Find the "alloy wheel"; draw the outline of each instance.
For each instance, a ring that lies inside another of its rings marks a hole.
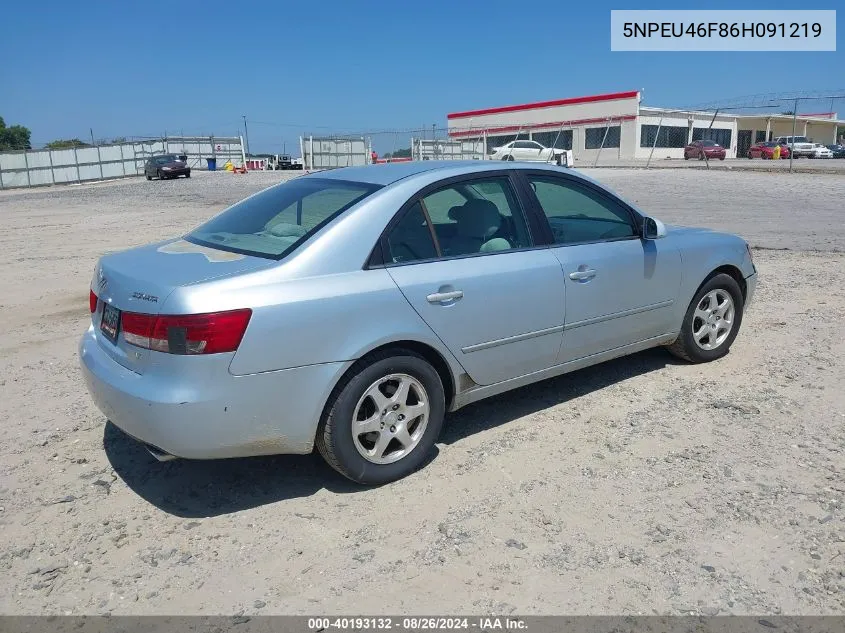
[[[735,313],[734,301],[730,293],[722,288],[717,288],[704,295],[696,307],[692,321],[692,334],[695,342],[702,350],[714,350],[721,346],[729,336],[733,328]]]
[[[353,442],[360,455],[370,462],[378,464],[389,464],[401,460],[419,445],[428,424],[430,409],[428,394],[420,381],[408,374],[398,373],[384,376],[369,386],[359,400],[355,408],[352,421]]]

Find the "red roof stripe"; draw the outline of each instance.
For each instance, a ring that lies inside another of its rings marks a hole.
[[[639,94],[638,91],[629,91],[627,92],[621,92],[589,96],[532,103],[475,110],[447,114],[447,119],[452,119],[483,115],[527,110],[550,107],[568,105],[634,98]]]
[[[449,131],[449,137],[455,137],[478,136],[482,134],[497,134],[507,132],[528,132],[534,130],[545,128],[549,128],[570,127],[595,123],[614,123],[624,121],[635,120],[637,115],[622,115],[618,116],[594,118],[533,124],[529,126],[523,125],[500,126],[487,128],[480,128],[465,130]]]
[[[831,117],[837,113],[831,112],[826,112],[824,113],[800,113],[796,116],[803,117]]]

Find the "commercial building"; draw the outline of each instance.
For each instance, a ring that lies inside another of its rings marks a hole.
[[[456,139],[484,138],[488,149],[515,140],[534,140],[545,146],[572,150],[576,159],[587,160],[594,159],[600,151],[602,159],[616,155],[620,159],[646,159],[653,153],[653,158],[683,158],[683,147],[694,140],[710,138],[727,148],[727,157],[743,157],[752,143],[792,134],[793,116],[785,114],[738,114],[661,108],[641,105],[641,91],[628,91],[590,96],[455,112],[447,115],[449,137]],[[838,120],[836,113],[798,114],[795,124],[795,133],[825,144],[836,143],[837,134],[845,134],[845,120]]]

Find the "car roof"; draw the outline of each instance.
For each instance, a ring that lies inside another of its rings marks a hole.
[[[441,170],[443,178],[504,169],[546,169],[553,171],[565,169],[566,173],[587,180],[593,180],[571,169],[559,167],[552,164],[533,162],[507,162],[487,160],[467,160],[461,161],[444,160],[440,161],[416,161],[397,163],[390,163],[356,167],[348,167],[310,173],[306,178],[325,178],[367,183],[385,186],[404,179]]]

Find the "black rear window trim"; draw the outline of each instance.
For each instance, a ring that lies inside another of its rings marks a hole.
[[[184,235],[182,239],[190,243],[223,251],[276,261],[280,261],[291,254],[322,230],[326,226],[354,206],[370,197],[385,186],[372,183],[323,178],[310,178],[309,180],[322,182],[337,183],[369,189],[366,194],[355,199],[324,219],[277,256],[264,252],[259,252],[230,246],[204,240],[194,237],[189,234]],[[296,179],[279,184],[283,185],[296,180]],[[249,198],[245,198],[235,203],[237,204]],[[257,195],[260,191],[252,195]]]

